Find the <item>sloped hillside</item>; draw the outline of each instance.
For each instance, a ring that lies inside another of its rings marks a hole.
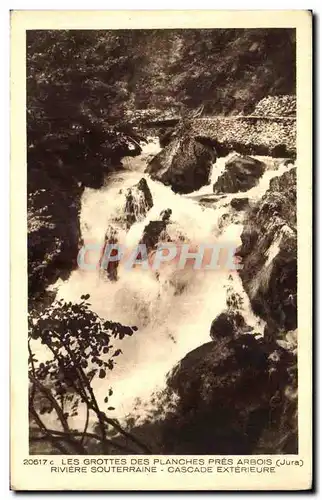
[[[185,106],[191,109],[202,104],[207,113],[228,114],[251,113],[258,102],[268,95],[276,95],[295,94],[295,68],[296,64],[295,37],[295,29],[205,29],[203,30],[145,30],[136,35],[137,51],[144,51],[144,56],[136,68],[135,77],[130,80],[131,90],[135,95],[135,108],[164,108]]]

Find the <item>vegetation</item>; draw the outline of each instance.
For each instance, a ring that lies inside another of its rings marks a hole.
[[[126,39],[107,31],[74,31],[59,30],[55,31],[29,31],[27,39],[27,112],[28,134],[28,169],[42,168],[55,179],[63,177],[64,181],[68,185],[78,182],[100,184],[102,172],[121,157],[128,151],[129,137],[132,133],[123,119],[125,107],[129,105],[130,97],[125,80],[127,73],[136,61],[126,55]]]
[[[64,187],[80,183],[97,188],[101,185],[104,173],[119,163],[123,156],[137,153],[139,138],[129,124],[129,119],[136,110],[149,109],[184,111],[202,106],[203,112],[210,114],[247,113],[254,109],[256,103],[268,95],[295,94],[295,29],[212,29],[190,30],[32,30],[27,32],[27,113],[28,135],[28,169],[44,169],[54,182],[63,178]],[[31,191],[37,181],[28,184]]]
[[[145,58],[136,66],[134,95],[135,107],[141,109],[155,108],[167,110],[171,107],[178,109],[187,108],[193,109],[203,104],[205,113],[212,114],[250,113],[257,102],[268,95],[295,94],[295,69],[296,65],[295,42],[295,29],[269,29],[233,29],[171,30],[141,30],[132,43],[134,52],[144,50]]]
[[[28,227],[29,299],[74,266],[80,237],[78,214],[83,186],[101,187],[105,174],[119,167],[123,156],[135,154],[139,151],[140,132],[129,125],[131,116],[138,110],[185,111],[200,107],[205,114],[249,113],[259,100],[268,95],[295,94],[295,29],[154,30],[110,31],[33,30],[27,32],[27,138],[28,172]],[[40,311],[29,302],[29,379],[30,443],[34,446],[45,442],[53,453],[130,453],[150,453],[146,445],[124,429],[113,416],[113,408],[109,402],[114,390],[108,386],[108,375],[121,351],[112,347],[112,341],[133,334],[136,328],[102,320],[91,309],[86,295],[78,305],[57,300]],[[106,396],[103,407],[93,391],[96,378],[106,382]],[[77,412],[84,412],[83,429],[73,429]],[[40,344],[48,354],[48,360],[38,361],[36,351]]]
[[[76,30],[28,30],[27,41],[27,103],[28,125],[28,168],[36,166],[51,170],[52,176],[62,172],[68,181],[76,176],[78,180],[99,178],[99,173],[128,152],[129,141],[136,144],[133,130],[128,126],[128,117],[137,109],[155,108],[168,110],[172,107],[176,109],[195,108],[202,104],[206,113],[225,114],[251,111],[259,100],[268,95],[295,94],[295,29],[239,29],[191,30]]]
[[[32,312],[29,316],[29,336],[28,340],[29,358],[29,379],[30,383],[29,404],[31,431],[30,443],[44,441],[62,453],[77,453],[86,454],[88,449],[97,449],[106,454],[120,449],[124,452],[150,452],[146,446],[122,428],[116,419],[110,416],[114,409],[108,402],[113,393],[112,388],[107,389],[104,401],[106,408],[101,407],[94,393],[93,386],[95,379],[108,379],[108,372],[114,368],[115,360],[122,353],[121,349],[115,349],[111,343],[112,339],[122,339],[126,336],[132,335],[138,328],[125,326],[118,323],[103,320],[89,309],[89,295],[81,297],[82,301],[78,304],[68,303],[58,300],[41,313]],[[84,411],[85,416],[83,429],[71,429],[70,420],[77,415],[79,411]],[[32,348],[39,343],[43,344],[42,356],[46,351],[48,356],[46,361],[38,362]],[[111,435],[122,435],[123,444],[111,439]],[[54,414],[53,425],[48,424],[47,414]],[[88,432],[90,419],[95,432]]]

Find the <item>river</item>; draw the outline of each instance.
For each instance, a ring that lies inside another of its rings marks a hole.
[[[109,374],[108,382],[98,379],[94,387],[98,401],[102,403],[109,387],[113,387],[113,395],[108,402],[115,408],[110,415],[122,421],[129,415],[137,420],[142,420],[151,411],[153,396],[164,389],[168,373],[188,352],[210,340],[210,327],[213,319],[226,308],[227,293],[232,290],[238,293],[242,300],[241,310],[249,326],[253,326],[257,332],[263,333],[264,323],[252,314],[248,298],[237,273],[226,270],[215,271],[186,269],[181,271],[170,265],[163,268],[157,278],[155,271],[142,269],[138,266],[130,272],[119,266],[118,281],[110,281],[104,272],[78,269],[72,272],[67,281],[58,281],[53,288],[57,289],[57,298],[77,302],[82,294],[90,294],[91,309],[103,318],[139,327],[133,336],[113,343],[124,352],[117,359],[115,368]],[[83,195],[80,220],[82,236],[85,241],[103,242],[107,227],[114,227],[118,232],[119,241],[129,246],[139,243],[147,222],[160,219],[160,212],[166,209],[172,209],[169,231],[174,242],[182,233],[187,241],[211,243],[220,240],[239,246],[241,232],[243,228],[243,212],[234,218],[229,216],[232,212],[230,200],[237,197],[247,197],[254,202],[264,194],[272,177],[280,175],[290,167],[270,158],[261,158],[269,166],[258,185],[247,192],[226,195],[213,201],[212,185],[224,170],[227,158],[220,158],[213,166],[210,184],[189,195],[174,194],[171,188],[153,180],[144,171],[149,157],[159,151],[158,140],[152,140],[144,147],[140,157],[125,159],[124,164],[127,170],[111,175],[100,190],[86,188]],[[124,192],[139,181],[142,177],[146,179],[153,198],[153,206],[143,219],[133,224],[128,232],[122,232],[115,221],[124,216]],[[223,217],[228,216],[228,223],[223,224]],[[75,419],[73,426],[79,426]],[[83,418],[80,412],[78,420]]]

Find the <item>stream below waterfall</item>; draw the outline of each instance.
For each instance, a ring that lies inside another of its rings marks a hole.
[[[115,367],[109,374],[108,381],[97,380],[95,390],[98,401],[103,402],[109,388],[113,387],[113,394],[109,402],[115,409],[110,414],[121,421],[128,415],[136,419],[142,419],[151,410],[151,396],[165,387],[167,374],[187,353],[210,340],[210,327],[214,318],[226,309],[227,289],[231,288],[242,297],[242,312],[249,326],[253,326],[256,332],[263,333],[264,323],[253,315],[247,296],[236,271],[197,270],[189,269],[179,270],[168,264],[157,277],[153,269],[145,270],[138,266],[130,272],[119,266],[117,281],[110,281],[102,270],[88,271],[80,269],[74,270],[67,281],[59,280],[53,287],[57,292],[57,298],[75,302],[80,301],[81,294],[90,294],[91,309],[103,318],[138,327],[134,335],[112,343],[121,348],[123,354],[117,358]],[[142,156],[124,159],[125,170],[108,177],[105,186],[98,190],[86,188],[83,194],[80,218],[82,237],[84,241],[103,242],[107,227],[114,227],[124,208],[124,190],[131,187],[144,177],[152,194],[153,206],[142,220],[135,222],[128,231],[118,234],[120,241],[128,246],[138,244],[149,221],[160,220],[160,213],[167,208],[172,210],[169,230],[173,241],[183,233],[187,241],[209,243],[221,240],[239,246],[243,223],[243,212],[239,212],[237,217],[228,217],[228,223],[222,224],[223,216],[229,216],[233,211],[230,204],[231,198],[246,197],[253,201],[260,199],[267,189],[271,178],[289,169],[282,160],[260,157],[268,166],[258,185],[246,192],[214,197],[212,185],[224,170],[227,158],[219,158],[213,166],[210,184],[188,195],[175,194],[170,187],[152,180],[144,171],[149,157],[159,151],[158,140],[151,140],[143,149]],[[73,426],[78,426],[83,417],[80,412],[73,422]]]

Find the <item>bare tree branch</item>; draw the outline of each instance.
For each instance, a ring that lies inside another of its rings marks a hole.
[[[102,443],[101,436],[94,433],[87,432],[85,433],[81,432],[73,431],[71,435],[77,437],[83,437],[90,439],[94,439]],[[127,453],[135,453],[135,451],[130,449],[127,447],[114,441],[106,438],[106,442],[111,446],[115,448],[126,452]],[[52,429],[46,429],[46,433],[50,434],[52,436],[56,436],[62,439],[66,439],[70,438],[70,434],[66,434],[66,433]],[[29,439],[33,441],[38,441],[46,439],[47,436],[33,436]]]
[[[84,428],[83,433],[81,440],[81,444],[83,444],[84,440],[84,439],[86,435],[87,430],[89,421],[89,413],[90,411],[88,406],[87,404],[86,413],[86,419]]]
[[[29,375],[30,380],[32,381],[39,390],[39,391],[43,393],[52,404],[55,410],[60,421],[65,432],[69,433],[69,427],[66,419],[61,409],[56,400],[52,394],[49,388],[45,387],[42,383],[31,375]]]

